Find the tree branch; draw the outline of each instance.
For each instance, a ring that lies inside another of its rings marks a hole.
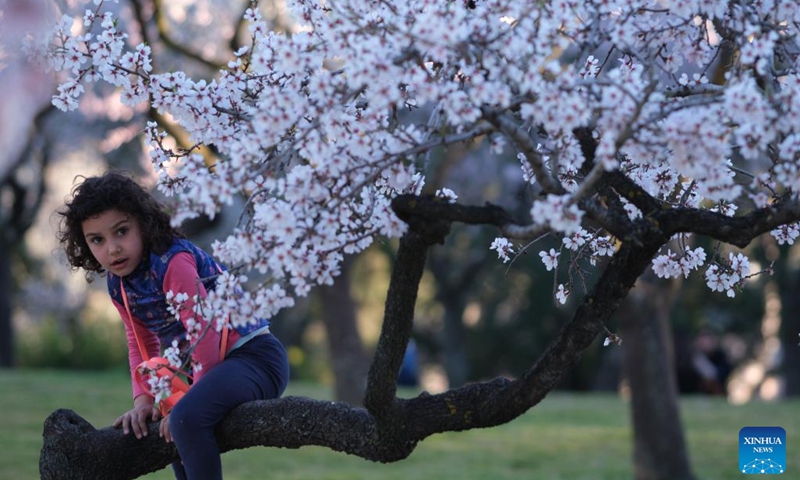
[[[418,196],[408,194],[395,197],[392,202],[392,207],[400,219],[408,223],[413,222],[437,221],[456,222],[477,225],[490,225],[500,228],[516,223],[508,212],[501,207],[488,203],[484,206],[468,206],[451,203],[446,199],[429,195],[425,196]]]
[[[395,400],[397,378],[411,333],[418,288],[424,269],[428,248],[431,244],[422,233],[412,227],[401,239],[390,283],[385,308],[384,320],[375,355],[368,374],[368,381],[363,404],[382,426],[388,426]]]
[[[491,427],[512,421],[540,402],[577,363],[583,351],[605,330],[605,324],[663,244],[677,231],[693,231],[739,245],[780,224],[800,218],[800,205],[795,201],[785,201],[736,219],[691,208],[660,213],[651,221],[635,222],[641,229],[634,241],[624,239],[592,290],[579,304],[575,314],[532,366],[516,380],[501,378],[469,385],[434,396],[424,392],[414,399],[396,399],[396,379],[411,332],[415,301],[428,247],[443,240],[452,221],[474,224],[486,224],[501,228],[514,225],[509,214],[497,206],[471,207],[447,203],[444,199],[406,195],[395,198],[392,208],[409,223],[409,230],[401,240],[388,294],[383,328],[370,372],[365,404],[367,409],[353,408],[349,404],[294,397],[248,403],[234,409],[218,427],[216,432],[221,452],[253,446],[296,448],[312,444],[379,462],[394,462],[409,456],[419,442],[436,433]],[[163,468],[178,457],[174,447],[157,436],[158,424],[150,424],[150,434],[140,441],[113,428],[97,430],[72,411],[58,410],[46,420],[40,466],[42,479],[130,479]]]
[[[572,320],[563,327],[556,338],[532,367],[515,382],[504,378],[472,384],[438,395],[424,393],[413,399],[403,400],[392,398],[390,408],[381,408],[386,394],[379,396],[377,410],[384,418],[378,419],[365,410],[342,403],[295,397],[246,403],[234,409],[216,430],[221,452],[255,446],[294,448],[311,445],[320,446],[373,461],[390,462],[401,460],[410,455],[420,441],[436,433],[491,427],[511,421],[537,404],[579,360],[582,352],[604,329],[604,322],[609,317],[651,259],[662,239],[652,238],[648,249],[625,244],[614,257],[592,293],[583,300]],[[175,448],[158,437],[158,423],[150,424],[148,436],[140,440],[113,428],[96,429],[71,410],[57,410],[45,420],[40,466],[41,479],[132,479],[165,467],[178,458]],[[405,345],[407,339],[402,332],[384,333],[384,347],[379,346],[376,356],[393,355],[389,350]],[[412,254],[435,238],[420,236],[405,253]],[[387,381],[379,380],[372,386],[392,390]],[[394,361],[382,362],[386,370],[394,369]],[[399,255],[396,270],[405,269]],[[389,291],[395,295],[405,293],[397,289]]]
[[[676,208],[665,210],[653,216],[654,225],[670,236],[679,233],[693,233],[703,235],[743,248],[749,244],[753,239],[782,225],[794,223],[800,221],[800,201],[787,197],[766,207],[754,210],[745,215],[737,217],[729,217],[717,212],[699,209],[687,208]]]
[[[515,121],[503,114],[484,111],[485,119],[506,135],[507,135],[518,148],[525,156],[543,190],[547,193],[560,194],[565,193],[564,187],[560,183],[553,172],[550,172],[545,168],[543,156],[539,153],[535,145],[528,134],[517,125]]]
[[[163,12],[161,0],[153,0],[153,11],[156,25],[161,41],[169,48],[188,58],[192,59],[205,65],[215,71],[225,68],[224,62],[220,62],[208,59],[178,42],[173,39],[169,32],[168,20]]]

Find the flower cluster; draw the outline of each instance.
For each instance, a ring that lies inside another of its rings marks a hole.
[[[735,255],[730,252],[728,265],[713,264],[705,271],[705,276],[708,287],[713,291],[721,292],[725,291],[728,297],[735,297],[735,293],[734,288],[739,287],[750,274],[750,268],[749,259],[741,253]]]
[[[692,271],[700,268],[705,263],[706,257],[705,251],[701,246],[694,249],[688,247],[684,247],[683,254],[679,256],[673,251],[669,249],[668,253],[657,256],[652,263],[652,267],[657,276],[661,278],[676,278],[682,274],[686,279]]]
[[[189,298],[188,293],[179,293],[175,294],[171,289],[165,295],[168,311],[176,322],[181,320],[181,312],[186,308],[185,305]]]
[[[165,348],[163,353],[163,357],[167,359],[172,366],[176,368],[183,368],[181,355],[182,353],[177,339],[175,339],[169,347]]]
[[[779,245],[788,244],[793,245],[795,240],[800,234],[800,224],[796,223],[791,223],[793,224],[783,225],[776,229],[770,232],[776,239]]]
[[[435,193],[436,196],[446,199],[450,203],[455,203],[458,197],[458,195],[454,193],[451,189],[447,188],[441,188],[443,189],[438,189]]]
[[[503,260],[504,264],[510,261],[512,256],[515,252],[513,245],[507,238],[499,237],[495,238],[490,247],[490,250],[495,250],[499,258]]]
[[[558,195],[548,194],[545,200],[538,200],[534,202],[530,212],[535,223],[547,225],[552,229],[556,231],[568,234],[572,234],[581,230],[581,221],[584,213],[574,204],[570,204],[571,197],[567,195]]]
[[[413,2],[289,0],[286,5],[300,23],[290,36],[272,32],[255,6],[244,13],[251,41],[231,55],[225,68],[213,79],[196,79],[181,71],[159,72],[148,44],[134,45],[101,0],[77,21],[65,16],[56,26],[49,41],[51,66],[66,75],[52,102],[63,111],[78,108],[80,98],[93,83],[103,81],[119,88],[124,104],[145,103],[174,120],[187,133],[191,147],[179,150],[155,123],[144,130],[160,189],[174,200],[174,223],[204,214],[211,217],[238,197],[246,201],[238,227],[213,245],[213,253],[238,273],[220,277],[222,287],[199,306],[236,325],[254,316],[272,316],[317,285],[332,283],[344,255],[363,251],[376,235],[401,236],[406,227],[389,206],[393,195],[422,190],[430,151],[459,142],[491,142],[485,162],[508,150],[522,161],[521,175],[535,195],[529,211],[535,225],[563,234],[562,247],[539,253],[547,269],[558,275],[565,265],[571,279],[554,290],[558,302],[565,303],[581,259],[593,264],[616,251],[616,240],[593,224],[591,233],[580,203],[594,193],[593,184],[603,172],[617,171],[669,208],[711,209],[730,216],[768,206],[779,196],[796,200],[800,187],[800,104],[798,10],[793,2],[762,2],[677,0],[654,9],[651,0],[544,1],[484,0],[467,9],[462,2],[421,1]],[[658,276],[671,277],[697,271],[707,259],[704,250],[684,248],[658,256],[652,264]],[[730,293],[746,277],[744,261],[730,259],[730,267],[714,263],[704,271],[710,289]],[[724,44],[740,53],[723,81],[711,80]],[[792,243],[800,231],[792,219],[772,232],[780,243]],[[510,240],[500,237],[490,247],[506,262],[516,253]],[[268,279],[252,291],[246,291],[240,272],[257,271]],[[590,129],[598,148],[589,150],[575,138],[579,129]],[[642,211],[620,196],[628,221],[641,221]],[[213,165],[199,153],[200,146],[213,146]],[[443,188],[437,193],[452,202],[458,197]],[[31,51],[42,51],[41,44],[32,40]],[[558,256],[567,249],[570,261]]]
[[[171,384],[171,379],[167,376],[160,376],[153,374],[147,376],[148,387],[150,387],[150,391],[155,397],[155,402],[157,403],[171,396],[172,395]]]

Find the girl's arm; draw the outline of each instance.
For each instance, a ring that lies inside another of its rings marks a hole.
[[[180,312],[180,320],[186,327],[188,320],[194,318],[202,322],[202,328],[205,329],[206,320],[193,312],[194,303],[192,299],[196,294],[201,298],[205,298],[207,293],[199,277],[196,264],[193,255],[187,252],[180,252],[171,259],[166,271],[162,288],[165,293],[171,291],[176,295],[180,293],[187,293],[189,300],[183,306]],[[194,382],[198,381],[207,372],[219,362],[220,336],[213,325],[206,332],[192,353],[192,360],[202,365],[202,369],[194,375]]]
[[[129,362],[133,395],[134,399],[146,393],[138,384],[134,378],[134,374],[137,367],[145,360],[160,354],[160,343],[156,335],[149,330],[135,317],[133,323],[129,317],[125,307],[112,299],[112,302],[119,312],[123,322],[125,329],[127,341]],[[136,333],[147,352],[140,352],[139,346],[132,328],[136,328]]]

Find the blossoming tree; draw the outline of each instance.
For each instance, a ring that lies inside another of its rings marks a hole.
[[[380,339],[370,370],[364,409],[295,397],[241,406],[225,421],[219,433],[223,450],[256,445],[291,447],[316,444],[385,463],[406,458],[420,441],[435,433],[489,427],[511,421],[538,403],[599,335],[618,342],[604,324],[638,278],[649,267],[660,277],[703,275],[710,290],[732,297],[754,271],[740,250],[759,235],[772,234],[779,243],[792,243],[800,233],[800,110],[798,72],[798,1],[785,1],[513,0],[426,0],[414,2],[293,0],[288,4],[301,27],[287,36],[269,32],[254,1],[245,16],[250,37],[213,81],[197,80],[181,71],[156,71],[148,44],[129,45],[117,19],[97,0],[79,22],[65,16],[47,42],[30,45],[66,76],[52,102],[63,111],[76,108],[88,83],[107,82],[119,87],[124,104],[146,103],[172,118],[190,135],[192,147],[181,149],[153,122],[144,130],[161,191],[175,200],[175,223],[203,214],[211,216],[237,196],[247,199],[237,229],[214,244],[213,254],[232,268],[203,303],[205,315],[238,323],[255,316],[270,317],[316,285],[333,283],[343,256],[363,251],[377,235],[400,238]],[[488,248],[506,262],[545,234],[561,239],[560,247],[539,252],[544,268],[555,276],[553,296],[562,305],[572,296],[577,310],[536,363],[514,380],[499,378],[444,393],[400,400],[395,397],[395,380],[412,327],[414,302],[429,246],[442,241],[453,221],[496,227],[500,235]],[[479,161],[494,162],[510,151],[520,160],[519,173],[537,194],[526,219],[514,218],[498,205],[468,206],[457,203],[458,184],[429,197],[420,195],[432,149],[463,142],[490,142],[492,153]],[[79,477],[103,477],[124,439],[113,430],[95,430],[72,412],[57,411],[46,422],[42,478],[63,478],[64,462],[90,458]],[[152,435],[134,446],[126,442],[126,458],[143,457],[140,464],[129,463],[117,478],[131,478],[167,465],[176,453]],[[695,234],[719,241],[713,252],[691,246]],[[240,295],[247,273],[256,272],[266,280]],[[582,271],[599,268],[599,281],[586,285]],[[202,146],[216,153],[210,168],[198,152]],[[65,430],[87,442],[63,441]],[[254,426],[254,416],[270,419]]]

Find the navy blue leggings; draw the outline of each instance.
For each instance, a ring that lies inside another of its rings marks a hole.
[[[203,376],[176,405],[169,416],[170,431],[181,459],[172,464],[177,480],[222,479],[220,454],[214,434],[215,427],[236,406],[249,401],[277,398],[282,394],[288,383],[289,369],[286,351],[278,339],[271,334],[264,334],[256,337],[231,352],[224,360]]]

